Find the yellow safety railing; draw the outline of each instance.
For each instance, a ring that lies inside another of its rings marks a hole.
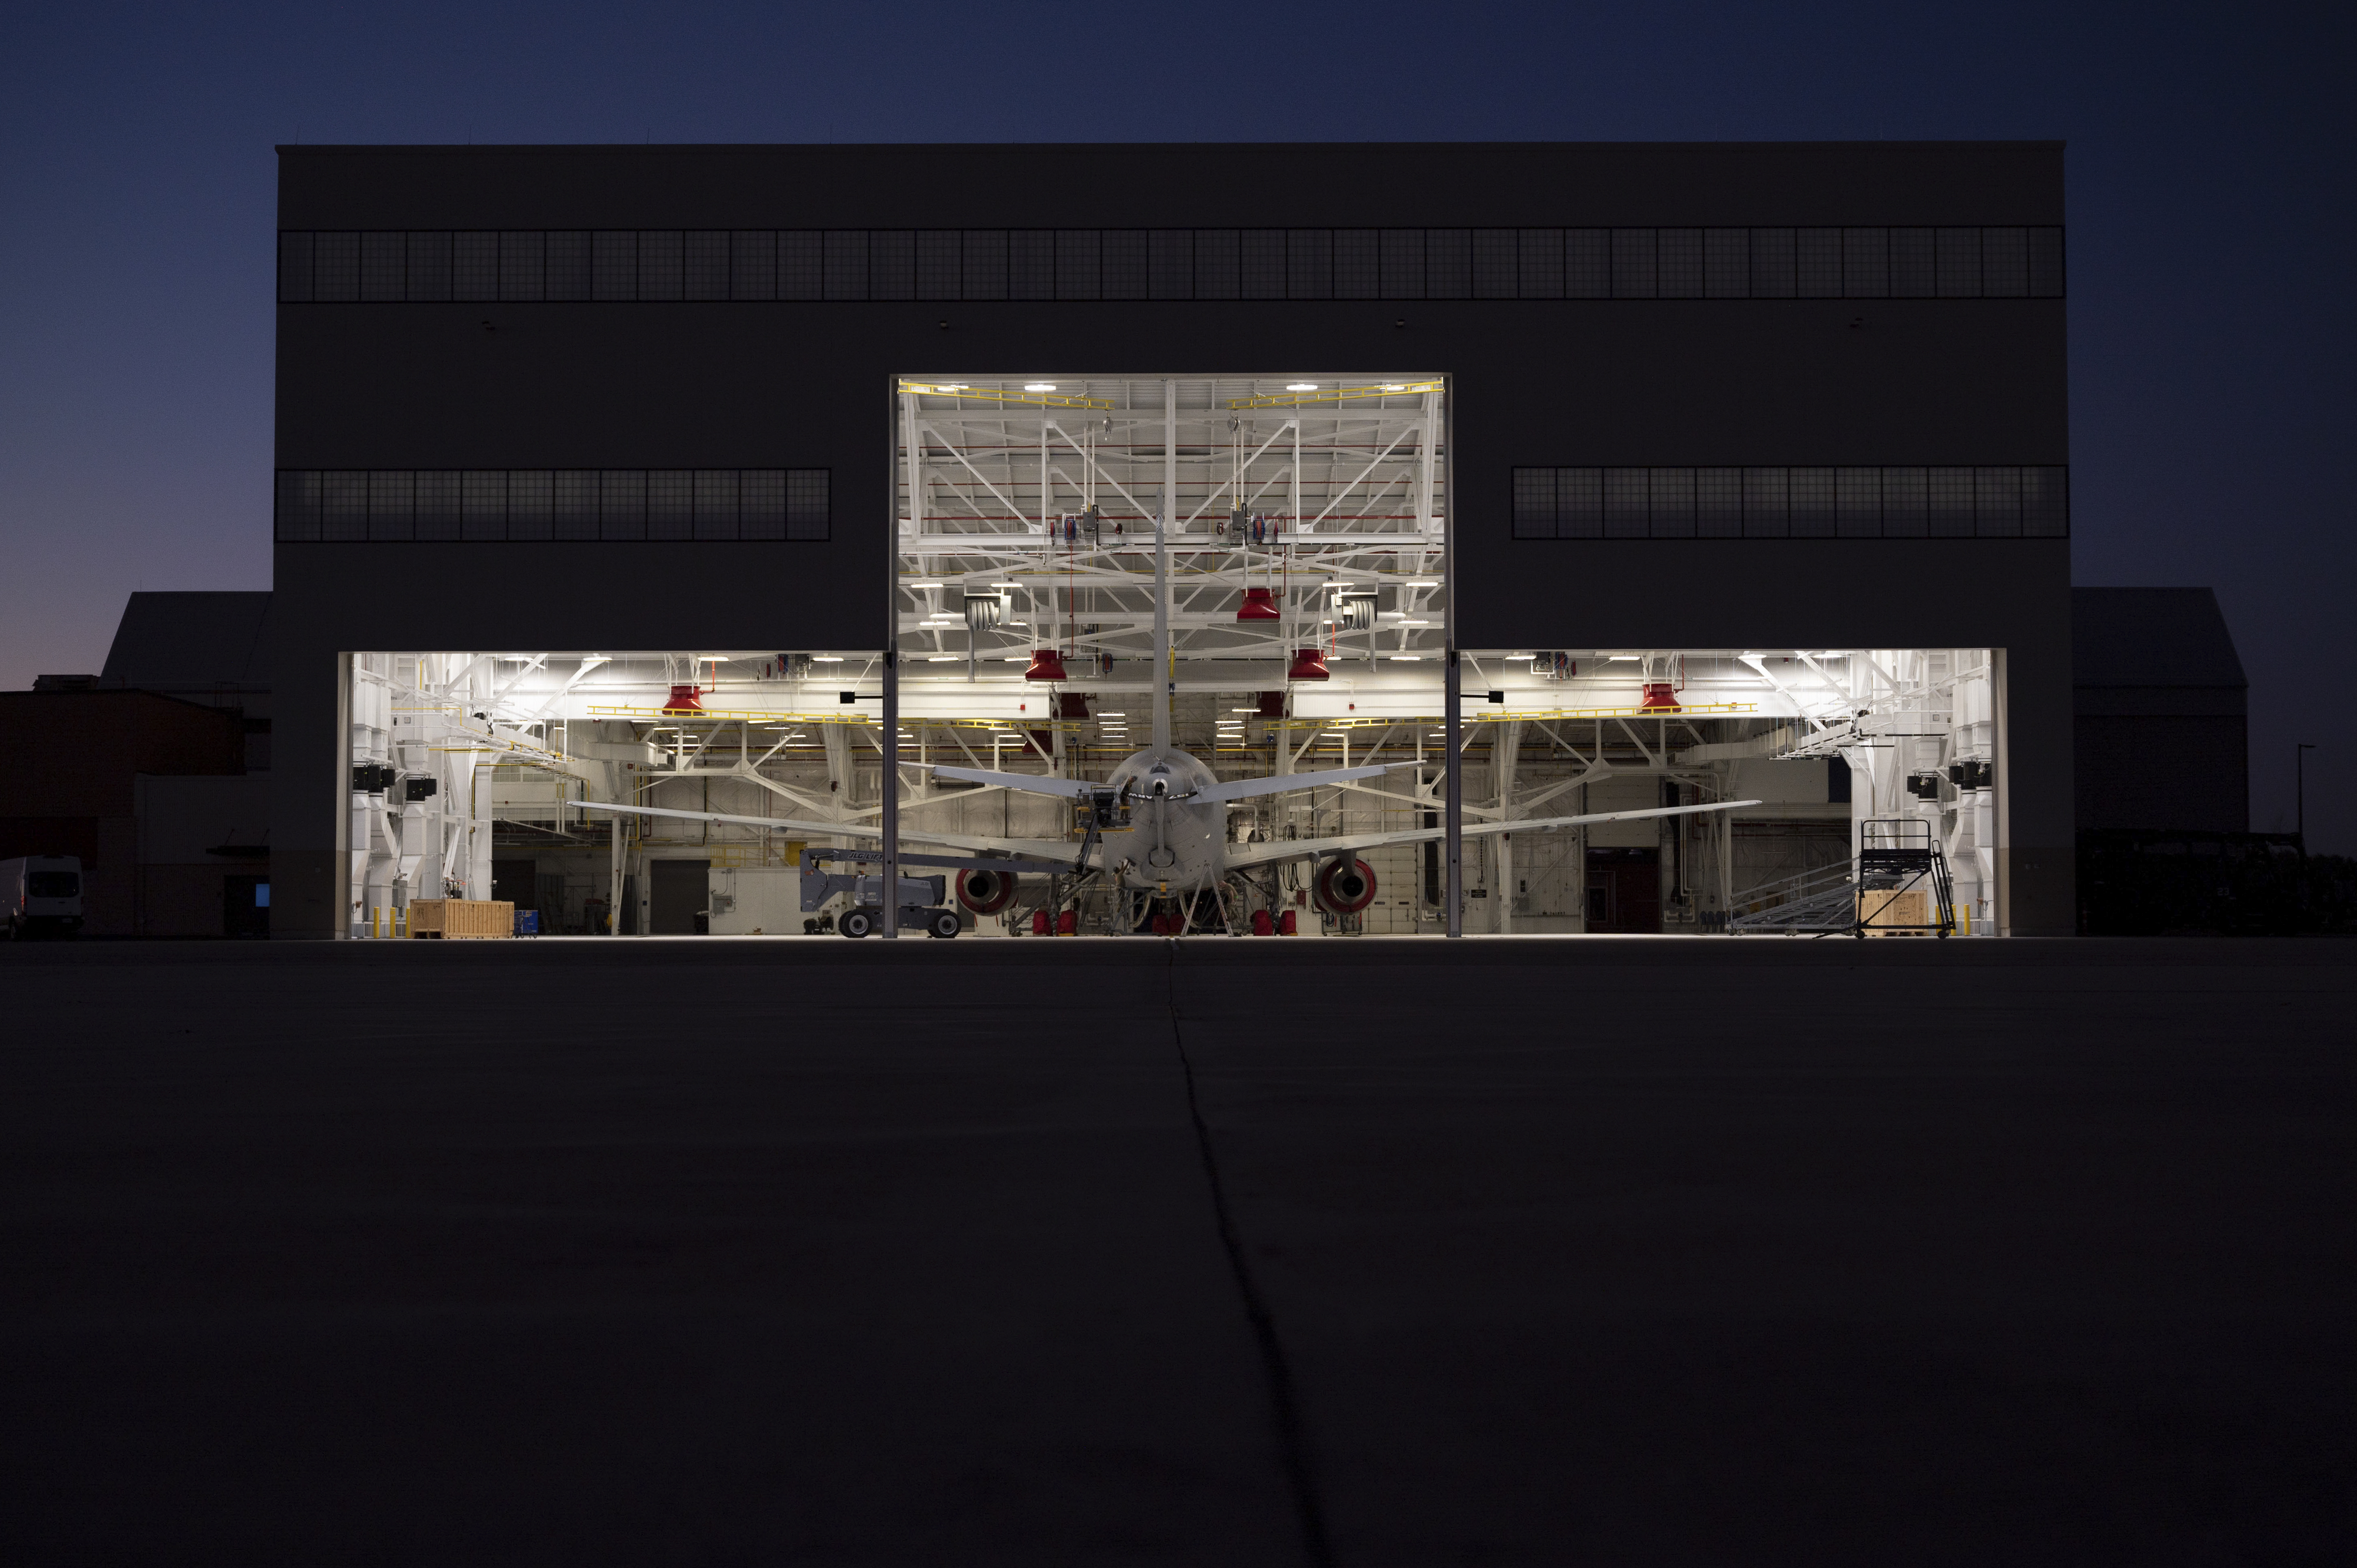
[[[1350,387],[1340,387],[1328,391],[1261,395],[1229,401],[1230,409],[1280,407],[1426,392],[1442,390],[1444,383],[1437,380]]]
[[[1044,407],[1111,411],[1116,406],[1112,401],[1047,392],[1017,392],[973,387],[961,383],[930,383],[903,381],[898,386],[902,392],[953,397],[959,399],[1022,403]]]

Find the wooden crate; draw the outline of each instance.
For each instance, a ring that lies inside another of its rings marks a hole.
[[[410,937],[422,939],[479,940],[512,938],[515,908],[512,901],[429,899],[412,901],[408,908]]]
[[[1886,927],[1919,927],[1931,924],[1936,917],[1929,887],[1918,886],[1897,891],[1886,889],[1867,889],[1858,892],[1859,918],[1867,922],[1868,936],[1929,936],[1936,933],[1920,930],[1882,929]]]

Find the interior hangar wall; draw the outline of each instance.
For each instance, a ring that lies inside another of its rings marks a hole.
[[[886,639],[892,375],[917,370],[1123,374],[1416,369],[1450,375],[1458,644],[1987,646],[2006,649],[2014,929],[2068,930],[2072,808],[2067,540],[1515,540],[1508,521],[1514,466],[2067,463],[2062,302],[2051,299],[1794,299],[300,303],[279,307],[276,466],[282,469],[784,467],[830,470],[829,538],[785,542],[279,543],[274,555],[280,627],[274,833],[283,927],[302,930],[316,879],[325,935],[341,803],[340,653],[383,647],[880,647]],[[1857,146],[435,149],[282,149],[281,227],[351,230],[1123,223],[2060,223],[2061,148],[2053,145]]]

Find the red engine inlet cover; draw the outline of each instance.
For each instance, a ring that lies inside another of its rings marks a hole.
[[[1375,898],[1377,885],[1374,874],[1364,861],[1337,859],[1328,863],[1317,875],[1316,886],[1319,901],[1328,909],[1343,914],[1356,913],[1370,906]]]
[[[1012,901],[1017,890],[1014,874],[985,868],[973,868],[960,873],[956,884],[957,897],[962,904],[977,915],[991,915],[1003,909]]]

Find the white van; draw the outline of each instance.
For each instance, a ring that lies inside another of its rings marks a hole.
[[[79,858],[71,856],[30,856],[0,861],[0,933],[14,940],[39,935],[69,935],[78,931],[83,923],[82,876]]]

